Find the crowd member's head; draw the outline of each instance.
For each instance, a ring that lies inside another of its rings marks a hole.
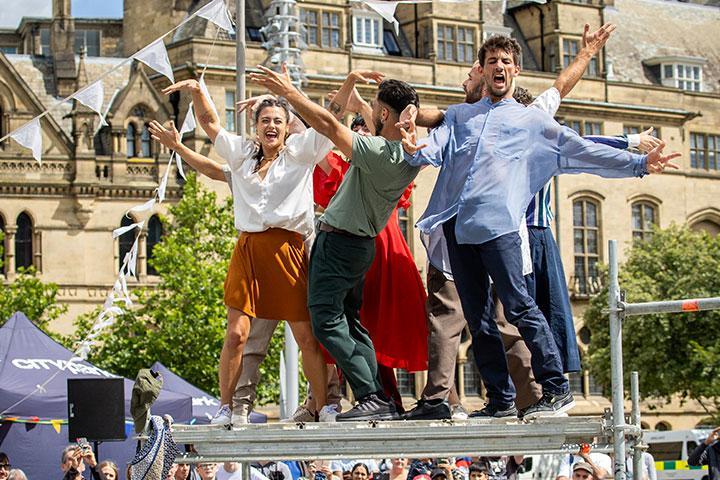
[[[177,467],[175,474],[175,480],[187,480],[190,476],[191,468],[189,464],[178,464]]]
[[[197,469],[198,474],[202,480],[214,480],[216,476],[218,469],[218,464],[214,463],[201,463],[203,464],[198,464]]]
[[[593,471],[591,465],[586,462],[578,462],[573,465],[573,473],[572,480],[595,480],[593,475]]]
[[[176,464],[174,463],[169,470],[165,480],[175,480],[175,474],[178,468],[178,464]]]
[[[357,463],[352,467],[351,472],[351,480],[367,480],[370,476],[369,468],[363,463]]]
[[[392,470],[393,472],[397,472],[404,471],[408,466],[408,459],[406,458],[394,458],[392,459],[391,460]]]
[[[363,117],[358,114],[353,119],[350,127],[352,131],[365,136],[369,136],[371,133]]]
[[[375,127],[375,134],[380,136],[385,125],[393,126],[398,122],[400,113],[410,104],[419,107],[419,98],[414,88],[407,83],[399,80],[391,79],[387,79],[382,81],[378,87],[378,91],[372,105],[372,120]]]
[[[284,146],[286,138],[289,134],[288,126],[290,115],[289,106],[285,100],[269,97],[263,99],[257,107],[254,113],[254,118],[256,129],[256,137],[261,147],[259,154],[265,153],[276,152]]]
[[[28,480],[27,477],[23,471],[19,469],[13,469],[9,471],[8,480]]]
[[[63,480],[84,480],[81,472],[75,468],[71,466],[65,473]]]
[[[474,463],[469,466],[469,480],[488,480],[489,476],[488,470],[486,466],[482,464]]]
[[[111,461],[107,460],[100,463],[97,469],[99,472],[102,480],[116,480],[119,478],[118,473],[118,469],[115,463]]]
[[[517,41],[508,36],[494,35],[484,42],[478,53],[478,58],[482,74],[490,96],[493,101],[497,101],[501,99],[510,97],[514,78],[518,75],[520,70],[519,59],[521,52],[521,48]]]
[[[83,450],[77,445],[69,445],[63,449],[61,456],[61,470],[65,473],[73,469],[82,474],[85,469],[85,464],[83,458]]]
[[[11,465],[8,456],[4,452],[0,452],[0,480],[4,480],[8,479],[9,473],[11,469]]]
[[[452,480],[447,478],[447,473],[445,469],[441,468],[435,468],[431,471],[430,476],[431,480]]]

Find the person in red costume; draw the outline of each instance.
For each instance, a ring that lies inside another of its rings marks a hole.
[[[412,372],[427,369],[427,330],[425,304],[427,296],[415,262],[399,223],[398,210],[410,208],[410,199],[414,184],[409,184],[386,226],[375,239],[376,247],[375,260],[365,276],[360,314],[361,323],[367,329],[375,347],[380,379],[386,394],[394,400],[399,411],[404,411],[393,368],[399,368]],[[319,207],[326,208],[341,183],[349,164],[334,152],[330,152],[322,163],[317,166],[313,172],[314,200]],[[370,131],[362,117],[358,115],[353,120],[351,129],[357,133],[370,135]]]

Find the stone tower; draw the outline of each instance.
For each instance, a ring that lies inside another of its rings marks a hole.
[[[124,56],[130,56],[148,44],[155,40],[161,35],[179,24],[197,4],[205,4],[205,0],[124,0],[123,51]]]

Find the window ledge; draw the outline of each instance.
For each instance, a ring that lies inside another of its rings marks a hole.
[[[384,56],[385,54],[384,50],[383,50],[382,46],[374,46],[360,45],[352,44],[352,53],[356,53],[379,56]]]

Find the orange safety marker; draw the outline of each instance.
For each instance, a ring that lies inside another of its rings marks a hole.
[[[682,311],[685,312],[691,312],[698,311],[700,310],[699,306],[699,302],[696,300],[689,300],[687,301],[683,301],[682,306]]]

